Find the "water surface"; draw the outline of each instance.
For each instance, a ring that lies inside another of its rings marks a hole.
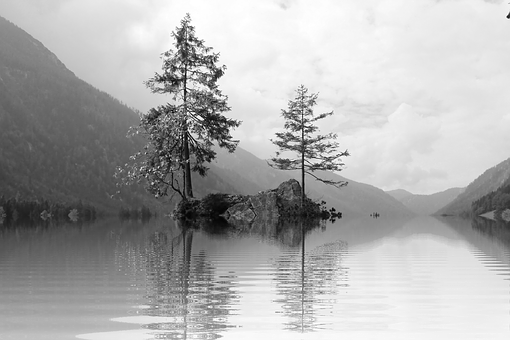
[[[261,339],[329,339],[341,335],[348,339],[508,339],[510,335],[510,240],[508,228],[462,220],[438,220],[429,216],[405,220],[378,218],[342,219],[333,224],[300,227],[297,223],[281,227],[263,226],[251,231],[223,231],[211,226],[202,231],[182,228],[170,220],[159,220],[149,223],[105,221],[83,226],[69,225],[8,229],[0,230],[0,339]]]

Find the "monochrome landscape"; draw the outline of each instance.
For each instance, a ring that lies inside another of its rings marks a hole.
[[[297,77],[284,84],[285,72],[273,75],[282,91],[271,94],[264,87],[248,101],[227,79],[232,71],[222,63],[231,50],[218,48],[207,30],[209,21],[203,19],[206,7],[177,5],[180,17],[159,28],[166,37],[166,47],[159,52],[159,66],[146,72],[139,100],[119,99],[96,83],[85,81],[39,38],[36,30],[28,31],[15,20],[22,9],[42,21],[43,13],[73,8],[71,2],[57,1],[46,9],[27,0],[0,5],[0,339],[311,339],[341,337],[349,339],[508,339],[510,332],[510,142],[505,133],[510,127],[508,96],[494,88],[489,98],[499,98],[499,108],[479,106],[479,116],[498,121],[491,138],[493,153],[482,155],[466,140],[467,148],[455,150],[464,165],[468,153],[477,172],[446,173],[439,155],[437,164],[424,165],[447,139],[438,136],[453,126],[444,124],[455,116],[464,130],[461,107],[443,121],[422,103],[398,104],[385,122],[372,111],[388,109],[370,102],[362,119],[347,116],[363,113],[362,95],[335,105],[329,84]],[[458,3],[478,9],[466,15],[492,15],[505,7],[499,1],[467,0]],[[298,1],[267,1],[268,13],[302,11],[308,5]],[[404,13],[413,7],[389,0],[372,12],[372,22],[397,5]],[[510,68],[488,72],[502,84],[510,84]],[[510,44],[501,47],[499,58],[510,56]],[[245,60],[247,67],[262,67],[254,61]],[[478,77],[490,88],[486,72]],[[434,107],[439,112],[456,101]],[[389,131],[373,132],[378,123]],[[151,41],[144,35],[139,50]],[[486,56],[497,52],[488,43]],[[155,99],[147,110],[145,98]],[[506,20],[504,12],[492,20]],[[435,6],[424,0],[418,6]],[[347,134],[341,124],[354,129]],[[265,10],[256,6],[256,17]]]

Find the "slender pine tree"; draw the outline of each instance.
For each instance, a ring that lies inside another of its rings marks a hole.
[[[239,126],[242,122],[224,117],[224,113],[230,111],[227,100],[218,87],[217,82],[224,74],[226,66],[218,66],[219,54],[212,52],[212,48],[204,46],[204,41],[197,38],[188,13],[172,34],[175,47],[162,54],[162,73],[157,73],[144,84],[154,93],[171,95],[172,101],[164,105],[152,109],[142,117],[137,131],[147,137],[148,143],[143,151],[133,156],[134,163],[129,166],[128,177],[146,179],[149,191],[158,196],[166,196],[170,188],[184,199],[193,197],[192,172],[197,172],[204,177],[208,169],[205,163],[212,161],[217,156],[213,148],[215,142],[221,147],[233,153],[239,141],[233,139],[229,131]]]
[[[318,128],[314,123],[321,119],[331,116],[334,112],[323,113],[317,116],[314,115],[313,108],[316,104],[318,94],[308,94],[308,90],[304,85],[300,85],[297,89],[295,98],[288,101],[288,110],[282,110],[281,114],[285,120],[284,127],[285,131],[276,133],[276,138],[270,141],[280,149],[275,156],[268,162],[271,167],[283,170],[301,170],[302,202],[304,201],[305,195],[305,175],[307,174],[324,183],[338,187],[347,185],[346,181],[336,181],[320,178],[314,172],[319,170],[326,171],[342,171],[344,164],[340,158],[350,155],[347,150],[338,153],[338,143],[334,140],[338,137],[333,132],[325,135],[316,134]],[[283,157],[282,153],[286,152],[292,153],[297,157],[291,158]]]

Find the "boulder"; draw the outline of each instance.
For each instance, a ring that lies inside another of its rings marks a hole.
[[[260,192],[256,195],[249,198],[249,202],[250,202],[257,217],[262,220],[271,220],[278,219],[280,215],[278,205],[278,197],[276,192],[275,193],[273,190]]]
[[[255,219],[256,215],[252,208],[251,204],[248,202],[242,202],[234,205],[227,209],[225,214],[227,221],[235,224],[237,222],[244,222],[251,223]]]
[[[301,187],[298,181],[294,179],[289,180],[284,182],[280,184],[276,190],[278,196],[282,202],[289,206],[293,205],[300,206],[302,193]]]
[[[237,222],[250,223],[254,221],[258,224],[275,224],[283,214],[287,214],[291,211],[296,211],[300,208],[301,200],[301,186],[297,180],[291,179],[279,185],[277,189],[262,191],[257,194],[252,196],[248,196],[246,202],[240,205],[234,205],[227,209],[226,215],[227,219],[230,223],[236,224]]]

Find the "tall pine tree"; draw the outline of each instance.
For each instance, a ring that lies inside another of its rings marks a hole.
[[[217,154],[213,149],[214,142],[233,153],[239,142],[231,137],[230,130],[240,125],[240,121],[227,118],[223,114],[230,111],[227,100],[218,87],[217,82],[224,74],[226,66],[218,66],[219,53],[213,53],[212,48],[204,46],[204,41],[197,38],[188,13],[172,34],[175,47],[162,54],[162,73],[157,73],[144,84],[154,93],[171,95],[172,102],[150,110],[147,115],[142,116],[138,131],[146,136],[148,141],[144,151],[132,157],[135,162],[127,170],[128,177],[146,179],[149,191],[158,196],[167,195],[168,189],[172,189],[184,199],[193,197],[192,172],[205,176],[208,169],[204,163],[212,161]]]
[[[334,140],[338,137],[333,132],[325,135],[316,134],[318,128],[314,123],[321,119],[331,116],[334,112],[323,113],[317,116],[314,115],[313,108],[316,104],[318,94],[308,94],[308,90],[304,85],[300,85],[297,89],[295,98],[288,101],[288,110],[282,110],[281,114],[285,120],[284,127],[286,131],[276,133],[276,138],[270,141],[277,146],[279,150],[269,163],[270,166],[281,170],[301,170],[302,202],[304,201],[305,195],[305,175],[307,174],[324,183],[338,187],[347,185],[346,181],[336,181],[320,178],[314,172],[319,170],[326,171],[342,171],[344,164],[342,162],[341,157],[349,156],[348,151],[338,152],[338,143]],[[289,152],[297,157],[291,158],[285,158],[282,153]]]

